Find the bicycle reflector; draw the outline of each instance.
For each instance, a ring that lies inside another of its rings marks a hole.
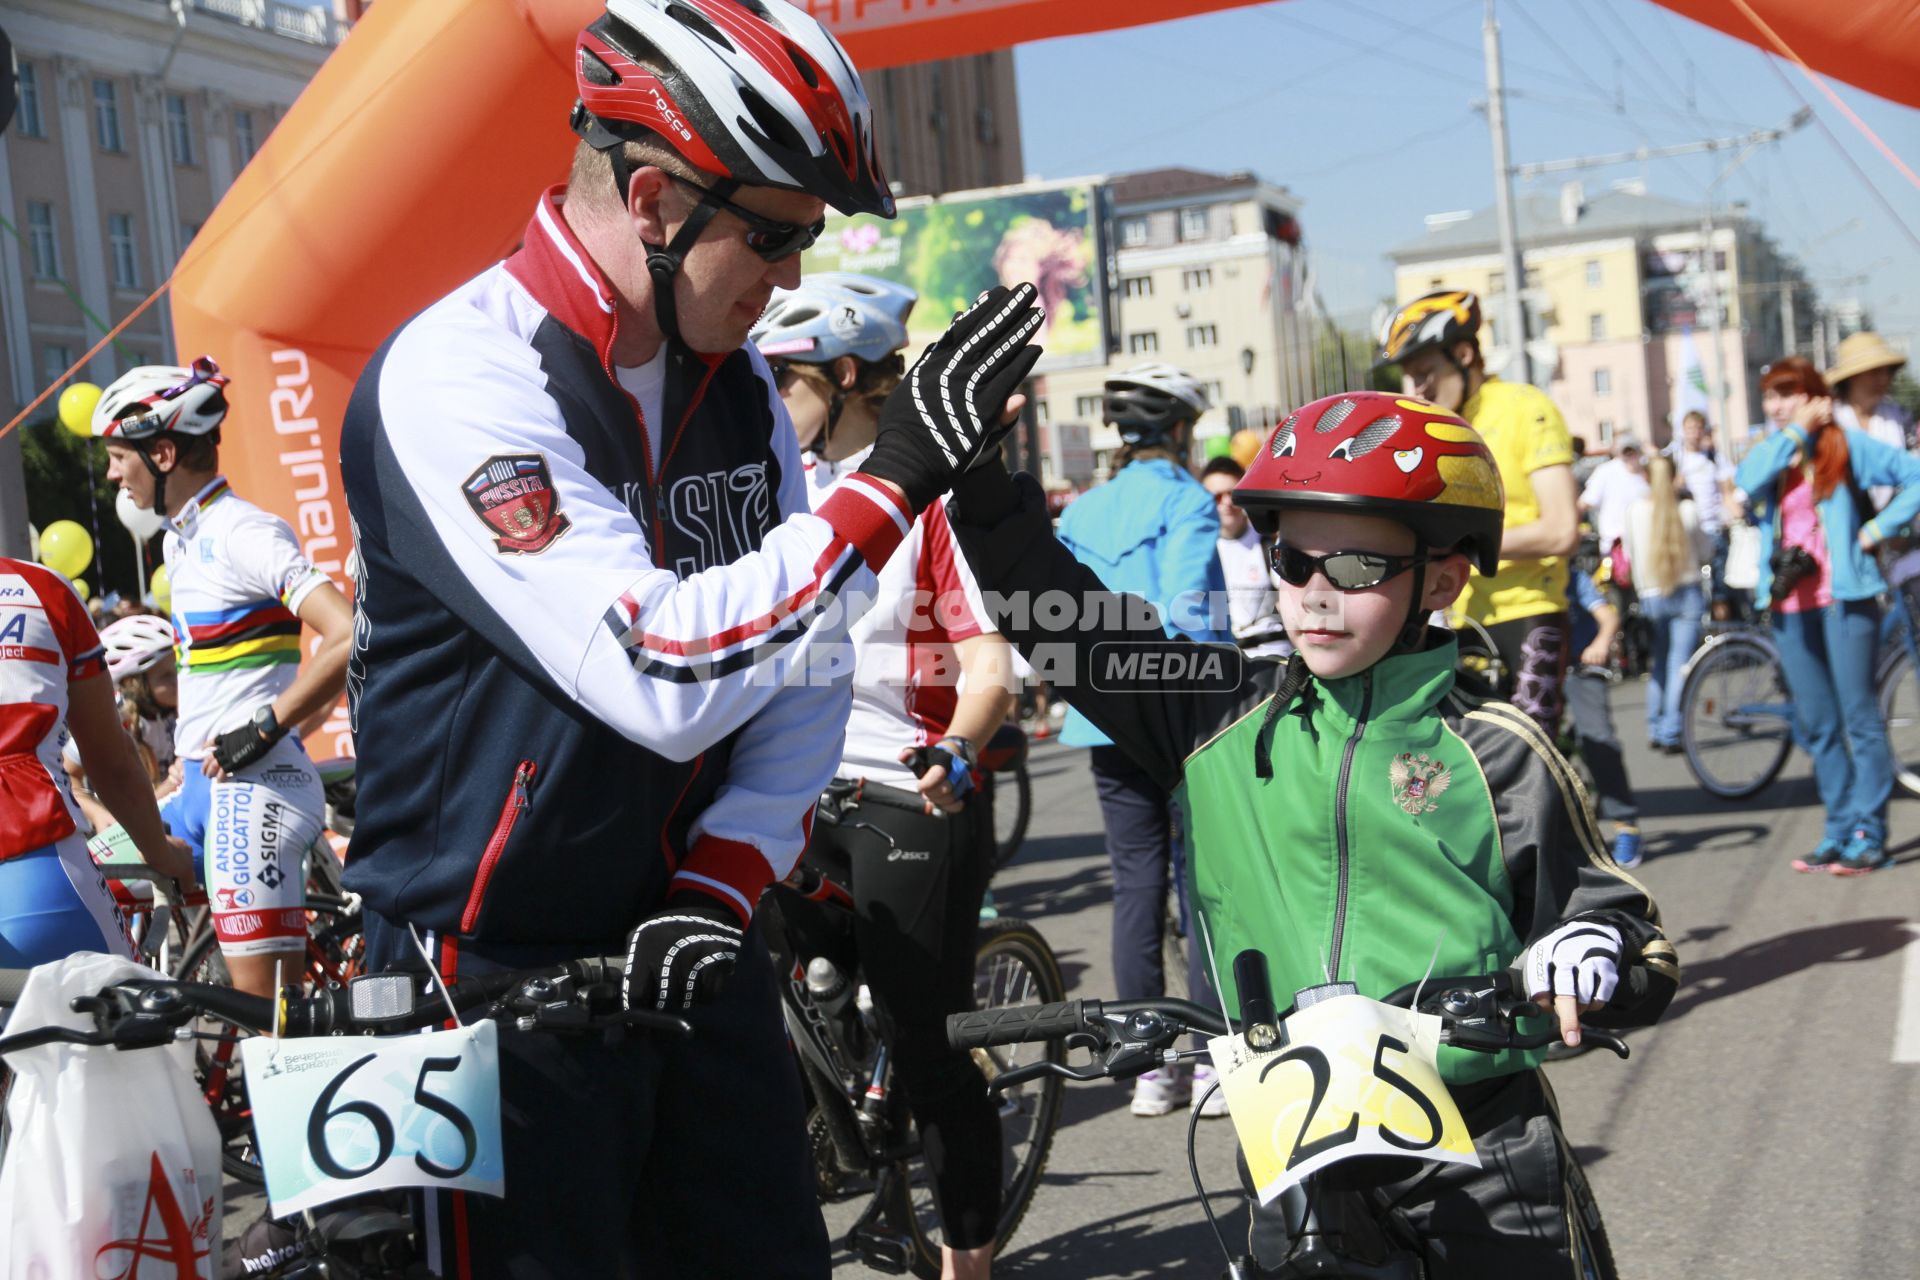
[[[414,979],[408,974],[358,975],[349,982],[349,994],[351,1017],[356,1024],[374,1026],[411,1020],[415,1005]]]

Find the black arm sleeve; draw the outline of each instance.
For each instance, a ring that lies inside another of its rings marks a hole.
[[[1160,784],[1170,789],[1178,783],[1185,759],[1195,747],[1273,691],[1279,680],[1280,664],[1244,658],[1236,647],[1167,636],[1155,607],[1139,597],[1113,593],[1054,537],[1042,492],[1031,475],[1010,476],[997,461],[964,476],[949,507],[950,521],[996,626],[1054,688]],[[1152,675],[1176,672],[1175,678],[1152,679]]]
[[[1657,1020],[1677,990],[1680,970],[1676,950],[1663,931],[1659,910],[1647,888],[1612,864],[1587,797],[1569,765],[1531,719],[1502,703],[1487,701],[1468,713],[1459,728],[1478,758],[1497,807],[1502,855],[1514,896],[1512,924],[1527,946],[1566,922],[1590,920],[1613,926],[1623,939],[1622,982],[1609,1005],[1581,1017],[1599,1027],[1647,1026]]]

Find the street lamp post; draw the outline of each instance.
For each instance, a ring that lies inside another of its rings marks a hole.
[[[1243,415],[1243,427],[1252,426],[1252,410],[1254,406],[1254,395],[1252,377],[1256,354],[1251,346],[1245,346],[1239,354],[1239,361],[1242,369],[1246,391],[1242,401],[1245,408]]]

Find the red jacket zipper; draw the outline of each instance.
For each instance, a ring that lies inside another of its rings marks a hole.
[[[528,806],[528,785],[538,767],[533,760],[522,760],[517,766],[512,786],[483,854],[461,922],[461,933],[471,933],[474,929],[491,875],[521,814]]]

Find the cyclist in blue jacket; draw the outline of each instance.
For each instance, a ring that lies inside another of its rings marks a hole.
[[[1217,553],[1220,523],[1214,498],[1185,467],[1193,424],[1210,406],[1204,388],[1192,375],[1164,363],[1146,363],[1126,371],[1105,383],[1105,420],[1119,429],[1124,445],[1115,477],[1069,505],[1058,526],[1059,540],[1112,591],[1140,597],[1156,606],[1166,631],[1206,641],[1232,642],[1224,577]],[[1112,956],[1116,993],[1122,1000],[1165,995],[1162,934],[1177,822],[1170,794],[1140,769],[1076,709],[1070,712],[1060,738],[1068,746],[1089,747],[1113,872]],[[1182,1067],[1147,1072],[1136,1084],[1131,1110],[1137,1115],[1162,1115],[1206,1091],[1194,1090]],[[1203,986],[1197,958],[1189,982],[1195,992]],[[1214,1091],[1211,1112],[1224,1110],[1224,1092]]]

